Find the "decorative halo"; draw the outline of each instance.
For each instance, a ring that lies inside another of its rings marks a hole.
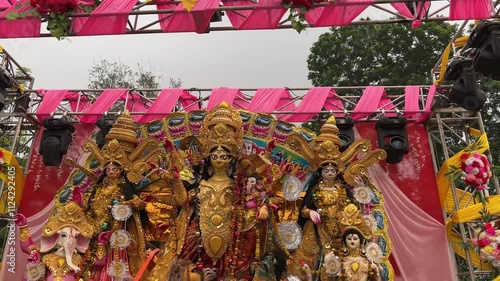
[[[283,188],[283,194],[286,201],[295,201],[299,199],[300,198],[300,194],[302,191],[302,183],[297,177],[290,175],[288,175],[286,180],[284,181]]]
[[[364,186],[362,187],[356,187],[354,190],[353,195],[356,200],[361,203],[365,204],[370,203],[373,199],[373,194],[371,190],[368,187]]]
[[[363,215],[363,219],[364,219],[366,225],[374,232],[377,230],[377,225],[373,216],[371,215]]]
[[[284,221],[286,222],[279,223],[278,226],[278,232],[279,234],[278,239],[281,239],[281,241],[288,250],[296,250],[301,243],[302,239],[302,233],[301,228],[297,223],[289,221]]]
[[[128,265],[122,260],[118,260],[116,261],[112,261],[108,269],[108,275],[115,278],[121,278],[125,276],[128,270]]]
[[[326,273],[330,275],[336,275],[340,272],[341,268],[341,265],[340,260],[337,256],[332,253],[333,254],[327,255],[325,257],[324,266],[326,270]]]
[[[379,262],[383,255],[382,251],[378,245],[375,243],[371,242],[367,244],[366,249],[366,256],[368,260],[372,262],[377,263]]]
[[[117,247],[122,250],[129,246],[131,240],[131,236],[130,235],[127,231],[123,230],[119,230],[112,233],[110,240],[110,243],[112,247]]]
[[[130,206],[125,204],[115,204],[112,208],[111,212],[115,220],[120,221],[125,221],[130,218],[130,217],[132,214],[132,210]]]
[[[27,281],[37,281],[44,278],[45,276],[45,266],[44,266],[40,263],[29,263],[27,266],[27,271],[26,273]]]

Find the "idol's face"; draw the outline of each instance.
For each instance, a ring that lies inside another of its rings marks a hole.
[[[356,234],[351,234],[347,235],[345,243],[346,243],[346,245],[349,249],[350,250],[354,250],[359,248],[361,242],[359,236]]]
[[[109,164],[106,168],[106,176],[110,179],[116,179],[120,178],[122,170],[121,167],[117,166],[116,166],[113,164]]]
[[[219,149],[215,151],[215,152],[211,154],[210,159],[211,164],[214,169],[227,169],[231,160],[231,156],[225,151],[221,149]]]
[[[337,174],[337,169],[333,166],[330,165],[322,169],[321,174],[322,179],[324,180],[331,181],[336,178]]]

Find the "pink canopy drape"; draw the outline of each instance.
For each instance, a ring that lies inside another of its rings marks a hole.
[[[160,24],[161,27],[164,32],[191,32],[204,33],[209,25],[211,17],[215,14],[215,9],[219,6],[220,0],[199,0],[190,12],[187,12],[182,3],[174,4],[161,4],[157,5],[159,10],[168,9],[175,9],[174,14],[159,14]]]
[[[413,3],[391,3],[392,6],[403,16],[409,19],[413,19],[422,18],[426,15],[431,4],[430,2],[418,2],[416,6],[415,14],[412,14],[410,10],[407,5],[409,5],[407,4],[413,5]]]
[[[450,12],[449,16],[450,20],[455,20],[478,19],[486,19],[491,17],[493,13],[493,6],[491,0],[450,0]]]
[[[318,7],[307,12],[306,17],[307,22],[311,24],[316,27],[333,26],[347,26],[372,4],[374,3],[374,0],[337,0],[331,2],[325,7]]]
[[[184,89],[176,88],[173,89],[163,89],[160,93],[158,97],[155,101],[145,112],[146,113],[138,118],[137,122],[142,123],[146,123],[166,117],[166,115],[172,111],[179,100],[183,99],[186,106],[191,103],[186,99],[193,98],[197,98],[187,93]]]
[[[15,38],[36,37],[40,37],[41,19],[37,17],[32,17],[22,18],[15,20],[7,20],[6,17],[8,13],[12,12],[17,13],[21,13],[26,11],[31,8],[29,4],[30,0],[12,0],[14,5],[10,6],[11,5],[7,6],[7,9],[0,13],[0,38]],[[22,6],[20,8],[16,7],[20,5]],[[6,3],[2,4],[6,6]]]
[[[137,4],[137,0],[122,0],[118,1],[114,0],[104,0],[91,14],[90,16],[83,25],[78,32],[78,35],[99,35],[120,34],[124,34],[126,31],[126,27],[129,15],[132,9]],[[114,15],[100,16],[103,14],[116,14]]]

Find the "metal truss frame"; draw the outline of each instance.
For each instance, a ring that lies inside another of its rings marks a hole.
[[[159,26],[160,19],[151,16],[162,14],[172,15],[176,9],[157,10],[155,6],[157,4],[180,3],[177,1],[155,0],[157,1],[139,1],[130,13],[128,13],[129,16],[127,25],[126,34],[140,34],[165,33]],[[424,2],[423,0],[375,0],[371,7],[381,13],[384,19],[376,20],[358,20],[354,21],[349,25],[361,25],[384,24],[405,23],[412,22],[414,19],[408,19],[394,10],[390,5],[392,3],[404,3],[415,6],[419,2]],[[449,17],[442,16],[442,12],[449,7],[449,0],[424,0],[430,2],[443,4],[442,7],[433,8],[432,4],[425,17],[420,19],[423,21],[450,21]],[[226,6],[220,5],[215,11],[222,13],[228,11],[238,13],[238,11],[249,11],[257,8],[254,6]],[[225,31],[238,30],[228,22],[211,25],[207,28],[206,32],[219,31]],[[291,23],[286,15],[275,29],[289,29],[293,28]],[[500,8],[497,1],[493,12],[490,18],[499,18]],[[91,13],[79,13],[70,15],[72,17],[88,17]],[[40,37],[52,37],[49,32],[42,30]],[[319,7],[327,5],[327,3],[316,3],[313,7]],[[117,13],[109,14],[101,14],[101,16],[108,16],[117,15]],[[305,27],[315,27],[310,24]],[[67,36],[76,36],[76,34],[70,34]],[[257,4],[257,0],[251,0]],[[279,6],[266,8],[278,8]],[[351,5],[347,2],[346,5]]]
[[[405,98],[405,86],[384,86],[385,89],[391,102],[380,106],[375,112],[371,112],[366,120],[378,120],[378,116],[385,113],[394,113],[398,114],[404,112]],[[338,95],[344,106],[344,109],[315,112],[301,112],[310,114],[329,113],[338,113],[351,114],[367,86],[346,86],[342,87],[332,87]],[[190,88],[188,92],[197,97],[197,100],[186,106],[182,106],[179,102],[174,111],[186,111],[197,105],[202,108],[206,108],[212,89]],[[292,111],[282,111],[281,109],[292,103],[299,103],[310,88],[287,88],[291,95],[291,99],[287,99],[288,103],[276,109],[270,114],[295,114],[298,112]],[[64,100],[52,114],[54,116],[66,116],[77,123],[77,119],[71,117],[87,115],[82,111],[72,111],[69,106],[69,102]],[[162,89],[132,89],[128,92],[137,94],[145,104],[154,102],[156,98],[151,96],[157,95]],[[68,90],[79,94],[79,100],[84,99],[94,99],[104,90],[84,89]],[[120,100],[105,113],[109,115],[116,115],[124,110],[132,95],[127,95],[127,98]],[[421,86],[419,101],[420,108],[424,108],[428,97],[429,85]],[[254,94],[257,89],[248,88],[240,90],[245,98],[235,98],[237,99],[243,99],[250,102]],[[35,105],[26,114],[34,119],[35,111]],[[144,115],[145,113],[131,110],[130,115]],[[40,102],[41,98],[37,98],[32,101],[36,104]],[[425,110],[420,110],[410,113],[423,113]],[[441,89],[446,90],[449,86],[443,86]],[[394,109],[388,109],[390,105],[394,105]],[[164,112],[165,116],[171,112]],[[27,92],[36,93],[32,90]],[[438,98],[442,95],[438,94]]]
[[[428,125],[428,133],[432,151],[436,173],[446,160],[474,141],[467,132],[469,127],[478,129],[483,133],[485,132],[482,118],[480,112],[474,113],[455,107],[449,107],[436,109]],[[485,271],[480,268],[475,267],[472,263],[469,251],[474,251],[473,249],[465,250],[465,256],[461,257],[455,254],[457,272],[460,280],[488,280],[489,271]],[[474,200],[475,191],[468,187],[464,190],[470,193],[463,195],[458,193],[459,186],[452,182],[452,191],[455,209],[452,213],[445,214],[446,218],[450,218],[458,210],[479,202]],[[454,227],[454,232],[460,236],[464,244],[474,235],[474,230],[477,226],[476,222],[470,222],[465,224],[460,224]],[[493,194],[500,194],[500,186],[497,178],[494,175],[490,181],[490,189],[483,191],[482,196],[487,196]],[[489,150],[485,153],[491,162],[492,160],[491,153]],[[460,265],[466,264],[467,271],[460,271],[465,267]]]

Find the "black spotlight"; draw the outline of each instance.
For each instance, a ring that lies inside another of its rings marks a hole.
[[[16,98],[14,106],[14,112],[26,112],[28,109],[30,101],[31,103],[30,95],[28,94],[22,94],[19,90],[18,92],[19,96]]]
[[[39,153],[43,156],[43,163],[48,166],[58,166],[61,164],[63,156],[67,153],[68,148],[72,141],[72,134],[75,130],[72,124],[64,117],[60,118],[47,118],[42,121],[42,125],[46,128],[43,132],[42,137]]]
[[[480,22],[475,28],[469,37],[465,47],[468,48],[474,48],[476,49],[473,55],[473,62],[472,66],[474,70],[486,76],[495,80],[500,80],[500,70],[498,66],[500,63],[500,23],[496,22]]]
[[[101,150],[106,143],[106,141],[105,137],[106,137],[115,121],[115,119],[111,117],[104,116],[97,120],[97,127],[101,130],[97,133],[96,138],[96,143]]]
[[[7,95],[7,90],[4,88],[0,88],[0,111],[2,111],[5,106],[5,102]]]
[[[475,73],[472,67],[472,60],[468,59],[463,60],[456,60],[451,62],[446,71],[445,78],[448,81],[454,81],[453,86],[448,95],[449,99],[465,109],[469,111],[479,111],[483,106],[487,99],[487,98],[484,92],[478,89]]]
[[[376,128],[378,136],[378,146],[387,152],[387,157],[386,162],[392,164],[401,162],[404,156],[409,153],[408,142],[408,134],[406,130],[407,120],[404,116],[392,117],[388,117],[384,115],[379,120],[376,125]]]
[[[336,123],[339,130],[339,137],[342,143],[341,152],[345,151],[354,141],[354,132],[353,128],[355,124],[353,119],[349,116],[345,116],[347,117],[340,118],[342,117],[336,118]]]
[[[224,12],[219,10],[217,10],[211,18],[210,22],[220,22],[222,21],[222,17],[224,14]]]

